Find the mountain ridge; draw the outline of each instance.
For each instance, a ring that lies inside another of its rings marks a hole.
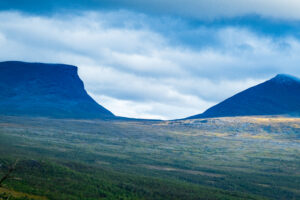
[[[84,84],[78,75],[78,68],[72,65],[60,64],[32,63],[17,61],[0,62],[0,114],[5,115],[18,115],[48,117],[63,118],[108,119],[144,120],[142,119],[134,119],[123,117],[117,117],[107,109],[97,103],[93,98],[89,96],[84,87]],[[279,74],[269,80],[240,92],[208,109],[204,113],[185,118],[188,119],[222,117],[248,116],[263,115],[287,115],[300,116],[300,78],[286,74]]]

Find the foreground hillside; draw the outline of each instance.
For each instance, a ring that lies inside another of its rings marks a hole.
[[[67,120],[59,119],[10,117],[2,116],[0,120],[0,175],[4,174],[12,163],[19,160],[11,178],[4,183],[3,188],[0,192],[1,196],[17,194],[32,195],[28,198],[56,199],[173,199],[300,199],[300,119],[294,118],[261,118],[251,117],[202,119],[164,122],[138,121]]]

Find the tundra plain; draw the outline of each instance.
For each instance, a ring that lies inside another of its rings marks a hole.
[[[11,165],[17,160],[16,168],[8,180],[3,183],[3,189],[0,190],[1,198],[22,199],[123,199],[294,199],[300,199],[300,118],[271,116],[261,117],[240,117],[161,121],[135,120],[89,120],[57,119],[30,117],[0,116],[0,175],[5,174]]]

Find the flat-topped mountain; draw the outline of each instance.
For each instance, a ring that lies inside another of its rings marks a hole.
[[[205,111],[204,113],[190,117],[188,119],[199,118],[224,117],[242,116],[265,115],[293,115],[297,116],[300,115],[300,79],[293,76],[282,74],[280,74],[275,77],[267,81],[256,86],[252,87],[237,94],[214,106]]]
[[[24,62],[8,61],[10,62],[0,62],[0,115],[15,115],[38,116],[65,118],[111,118],[115,117],[112,113],[94,101],[87,93],[84,88],[84,84],[79,77],[77,71],[77,67],[68,65],[58,64],[26,63]]]

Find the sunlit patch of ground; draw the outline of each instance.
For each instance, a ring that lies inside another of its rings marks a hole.
[[[196,119],[169,121],[158,122],[157,126],[164,127],[173,128],[173,134],[179,135],[190,136],[204,136],[227,137],[237,137],[259,139],[269,139],[273,138],[288,139],[292,139],[296,142],[300,142],[300,118],[277,116],[247,116],[243,117],[228,117],[218,118]]]
[[[224,177],[225,175],[213,173],[203,172],[204,171],[188,170],[182,169],[170,167],[164,166],[145,165],[142,165],[142,167],[146,167],[145,168],[154,170],[169,171],[179,172],[195,175],[207,176],[212,177]]]

